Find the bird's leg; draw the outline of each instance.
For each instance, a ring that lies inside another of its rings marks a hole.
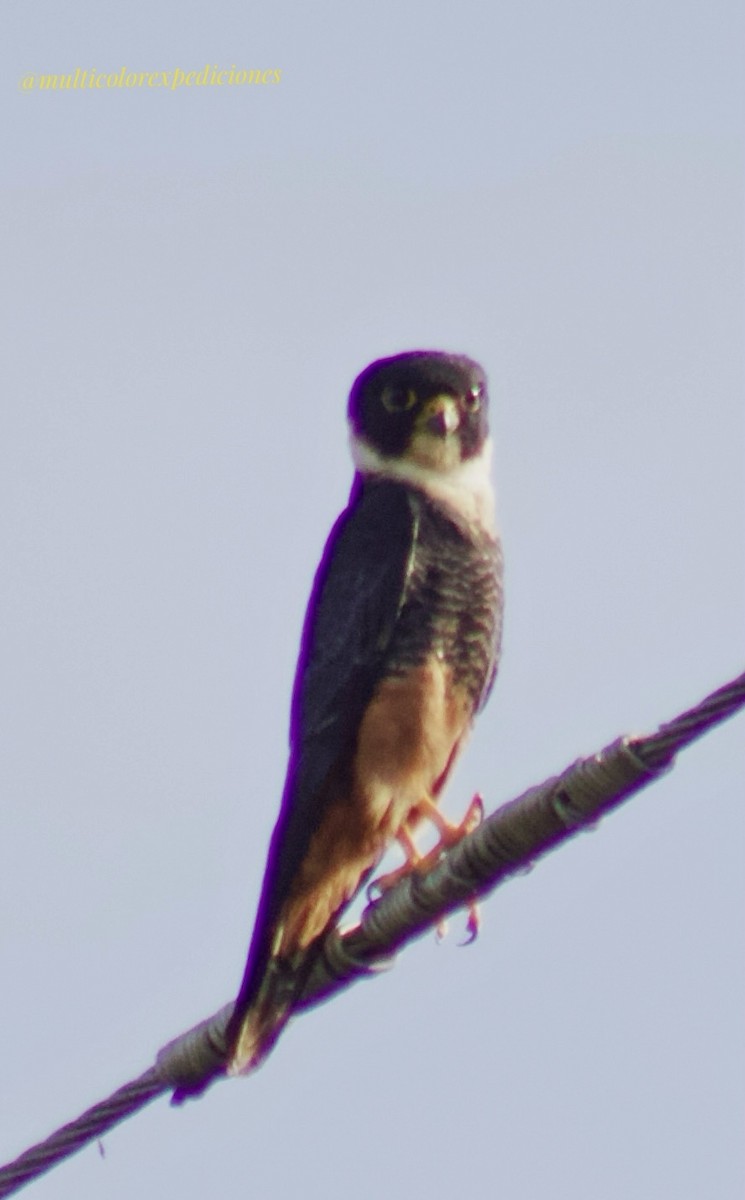
[[[439,835],[439,841],[431,851],[419,858],[416,869],[425,872],[438,861],[443,851],[455,845],[482,822],[484,811],[483,797],[477,793],[473,798],[461,822],[457,824],[448,821],[431,798],[427,796],[416,805],[419,813],[430,820],[435,826]],[[480,927],[480,911],[476,900],[470,900],[467,905],[468,915],[465,940],[461,944],[468,945],[477,938]],[[444,938],[447,928],[446,922],[443,917],[436,926],[436,936],[439,942]]]
[[[483,818],[484,808],[482,797],[477,793],[472,800],[463,819],[458,825],[447,820],[440,811],[436,804],[430,797],[426,796],[417,802],[416,808],[418,816],[428,818],[438,831],[439,838],[435,846],[423,856],[419,856],[415,865],[418,870],[426,872],[437,862],[445,850],[455,845],[465,836],[476,828]]]
[[[380,894],[392,887],[415,869],[419,870],[424,861],[417,848],[409,831],[403,825],[396,836],[407,860],[402,866],[377,878],[367,888],[368,901],[373,899],[373,892]],[[435,927],[436,940],[441,941],[445,936],[447,929],[446,919],[442,918]]]
[[[395,837],[403,851],[405,858],[404,864],[398,868],[378,877],[369,884],[366,890],[367,897],[370,902],[374,897],[374,893],[381,894],[395,885],[421,863],[422,859],[409,831],[402,825]]]
[[[405,861],[402,866],[377,878],[367,886],[368,901],[394,886],[414,869],[423,873],[429,870],[440,858],[444,850],[456,844],[465,836],[478,826],[483,818],[484,806],[482,796],[475,794],[461,822],[457,824],[448,821],[431,798],[427,795],[418,801],[416,807],[418,816],[425,817],[433,823],[439,835],[438,843],[426,855],[421,855],[415,844],[411,833],[404,823],[395,837],[404,852]],[[480,924],[480,913],[476,901],[469,901],[468,906],[467,935],[463,944],[470,944],[478,935]],[[447,928],[446,921],[443,917],[436,925],[436,934],[438,941],[443,939]]]
[[[419,814],[429,819],[435,826],[439,835],[439,842],[427,856],[420,861],[425,862],[432,856],[439,857],[443,850],[455,845],[466,835],[471,832],[481,823],[484,813],[484,806],[482,797],[477,793],[473,798],[462,820],[458,825],[447,820],[441,812],[436,804],[428,795],[417,802],[417,809]]]

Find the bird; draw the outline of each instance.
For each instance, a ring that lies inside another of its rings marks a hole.
[[[480,798],[476,797],[459,826],[444,820],[438,800],[477,715],[491,692],[499,659],[503,608],[502,555],[491,480],[487,380],[482,367],[466,355],[418,349],[375,360],[356,377],[349,395],[347,415],[355,472],[347,506],[331,529],[313,584],[305,618],[291,702],[289,763],[277,822],[273,833],[244,975],[226,1033],[228,1075],[247,1074],[262,1063],[285,1027],[326,935],[368,881],[388,848],[397,841],[404,853],[404,867],[378,880],[382,888],[437,856],[479,820]],[[438,844],[427,857],[418,853],[413,834],[425,819],[435,823]]]

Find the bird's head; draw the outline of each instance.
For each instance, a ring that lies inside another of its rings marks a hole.
[[[395,463],[410,465],[428,474],[448,474],[480,458],[488,442],[487,397],[486,377],[481,367],[468,357],[436,351],[413,351],[374,361],[356,379],[350,393],[348,412],[354,456],[361,470],[384,470]]]

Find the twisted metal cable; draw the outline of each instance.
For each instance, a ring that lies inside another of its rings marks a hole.
[[[28,1150],[11,1163],[0,1169],[0,1197],[10,1196],[27,1183],[49,1170],[59,1162],[73,1154],[164,1092],[168,1085],[153,1066],[137,1079],[124,1085],[106,1100],[88,1109],[75,1120],[59,1129],[47,1139]]]
[[[621,738],[592,757],[578,760],[567,770],[501,807],[441,858],[426,875],[411,873],[364,912],[359,926],[342,935],[336,929],[328,936],[296,1007],[298,1011],[317,1004],[357,980],[390,966],[397,951],[465,902],[495,889],[506,878],[529,869],[535,860],[589,826],[673,766],[675,753],[745,706],[745,672],[651,735]],[[227,1051],[225,1035],[233,1005],[229,1004],[160,1050],[155,1066],[0,1170],[0,1200],[10,1195],[165,1092],[173,1089],[174,1104],[201,1093],[222,1075]]]
[[[660,727],[656,733],[644,737],[632,739],[632,743],[645,762],[654,767],[666,765],[679,749],[700,737],[713,726],[733,715],[742,707],[745,694],[745,672],[732,681],[709,695],[701,703]]]

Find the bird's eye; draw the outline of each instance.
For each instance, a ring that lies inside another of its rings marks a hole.
[[[407,411],[414,407],[417,401],[417,394],[412,388],[407,389],[399,386],[388,386],[381,392],[381,402],[386,411],[393,413],[399,413]]]
[[[465,394],[464,401],[464,406],[468,412],[474,413],[478,411],[482,405],[484,394],[484,386],[480,384],[473,387]]]

